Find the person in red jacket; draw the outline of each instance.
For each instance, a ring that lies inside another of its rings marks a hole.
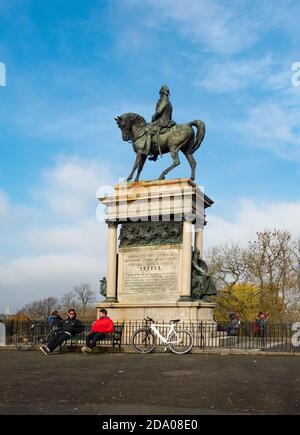
[[[91,332],[87,335],[86,340],[86,346],[83,347],[82,350],[83,353],[91,352],[96,346],[98,341],[105,338],[108,333],[112,333],[114,330],[114,325],[112,320],[107,316],[107,312],[105,309],[101,309],[99,313],[100,315],[99,319],[92,324],[92,328]]]

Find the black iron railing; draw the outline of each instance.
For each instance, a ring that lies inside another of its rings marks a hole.
[[[236,349],[247,350],[265,350],[269,352],[300,352],[300,337],[299,340],[299,346],[293,328],[293,324],[282,324],[267,323],[265,328],[259,328],[253,323],[243,323],[237,328],[233,328],[228,324],[218,324],[210,322],[186,322],[182,321],[177,326],[178,329],[187,329],[192,332],[195,342],[195,347],[202,350],[227,349],[232,350]],[[7,344],[12,344],[19,330],[25,331],[26,333],[30,331],[31,323],[27,321],[10,320],[5,322],[6,328],[6,340]],[[145,322],[129,321],[125,323],[122,338],[122,345],[126,346],[130,345],[131,336],[135,330],[145,325]],[[51,327],[45,322],[37,321],[34,331],[37,336],[42,337],[46,337]],[[76,337],[76,342],[83,345],[85,337],[91,328],[91,323],[84,323],[84,332]],[[167,326],[169,322],[160,322]],[[162,327],[162,331],[166,336],[166,331]],[[162,344],[158,339],[158,345]]]

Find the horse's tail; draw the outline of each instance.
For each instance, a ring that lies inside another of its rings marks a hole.
[[[205,136],[206,128],[205,129],[205,124],[200,120],[195,120],[187,124],[192,127],[194,127],[193,126],[197,128],[197,131],[195,141],[192,147],[192,153],[195,153],[200,146]]]

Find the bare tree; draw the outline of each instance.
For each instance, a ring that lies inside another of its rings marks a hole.
[[[245,259],[248,279],[260,290],[260,301],[263,310],[269,307],[274,310],[278,306],[282,310],[286,308],[287,299],[286,296],[291,289],[293,280],[292,257],[292,250],[291,235],[288,231],[278,230],[275,229],[257,233],[257,240],[249,243]]]
[[[233,308],[238,306],[240,312],[246,311],[249,298],[246,300],[241,293],[236,291],[237,287],[248,289],[250,285],[246,281],[245,250],[236,243],[226,243],[218,247],[211,248],[206,257],[209,267],[210,272],[216,282],[219,293],[217,300],[218,305],[220,310],[228,314]],[[254,288],[252,292],[256,292]]]
[[[95,294],[91,289],[91,288],[90,284],[84,283],[82,284],[74,287],[74,291],[77,297],[77,299],[81,306],[83,311],[87,311],[86,310],[91,303],[95,300]]]
[[[60,305],[58,299],[54,297],[49,297],[45,299],[44,299],[43,303],[45,312],[48,317],[54,310],[56,310],[60,308]]]
[[[210,272],[215,280],[219,289],[226,289],[229,293],[233,287],[237,284],[244,281],[246,276],[245,253],[243,249],[236,243],[227,243],[218,247],[214,247],[207,253],[206,257],[209,267]]]
[[[288,304],[293,306],[296,310],[300,308],[300,238],[297,240],[293,241],[292,250],[292,273],[293,271],[292,279],[292,283],[290,291],[288,296],[289,296]]]
[[[72,308],[76,309],[76,294],[72,291],[65,293],[61,299],[61,307],[66,311],[67,311]]]
[[[24,306],[19,312],[36,319],[44,319],[48,317],[51,313],[53,311],[57,309],[60,307],[58,299],[53,297],[49,297],[45,299],[32,302]]]

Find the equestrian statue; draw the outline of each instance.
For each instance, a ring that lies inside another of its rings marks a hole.
[[[133,148],[136,154],[136,159],[132,170],[126,181],[131,181],[137,169],[135,181],[138,181],[147,158],[152,161],[156,161],[158,157],[170,152],[173,161],[172,165],[165,169],[159,177],[162,181],[169,172],[180,164],[179,151],[183,153],[189,162],[191,169],[191,180],[195,179],[196,162],[193,155],[201,145],[205,135],[205,124],[200,120],[196,120],[186,124],[176,124],[172,119],[172,105],[169,98],[170,92],[167,85],[163,85],[160,90],[160,97],[157,103],[155,112],[152,118],[152,122],[148,124],[142,115],[131,113],[126,113],[115,118],[116,122],[122,133],[122,137],[124,141],[132,142]],[[196,132],[192,128],[196,127]]]

